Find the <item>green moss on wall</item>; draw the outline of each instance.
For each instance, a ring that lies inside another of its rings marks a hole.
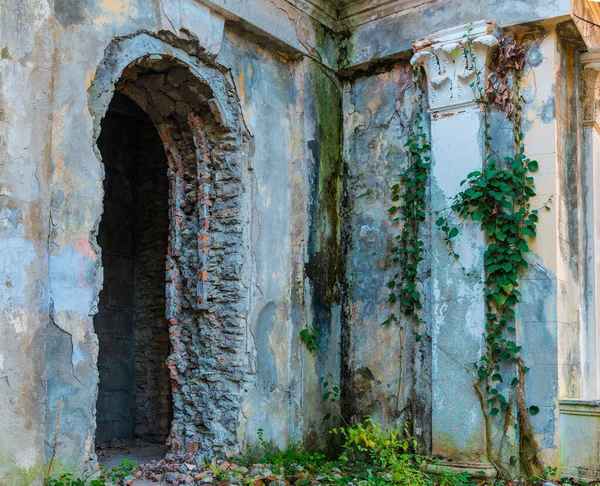
[[[338,35],[338,44],[339,48],[338,55],[338,69],[343,70],[347,69],[350,66],[352,57],[354,52],[354,46],[355,42],[354,35],[354,31],[348,30],[341,31]]]
[[[27,469],[14,467],[14,463],[0,457],[0,484],[3,486],[27,486],[41,484],[43,479],[44,471],[41,465],[37,464]],[[8,453],[8,458],[12,459],[12,455]]]
[[[332,74],[315,64],[312,70],[312,88],[317,126],[317,138],[308,143],[315,161],[315,172],[313,186],[313,198],[312,225],[309,243],[309,262],[307,266],[307,274],[313,282],[316,300],[326,306],[341,303],[340,290],[343,271],[341,249],[340,205],[343,187],[342,138],[342,102],[341,95]]]

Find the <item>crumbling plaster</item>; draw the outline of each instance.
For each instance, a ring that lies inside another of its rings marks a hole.
[[[12,439],[0,441],[0,475],[19,485],[19,478],[35,478],[40,474],[44,463],[44,432],[43,422],[45,394],[43,351],[45,347],[49,300],[47,287],[48,257],[49,197],[53,46],[52,30],[53,26],[51,6],[44,0],[33,0],[2,6],[0,25],[0,151],[2,155],[0,162],[0,271],[2,275],[0,286],[0,405],[1,411],[0,436]],[[13,22],[18,17],[22,22]]]
[[[220,48],[209,36],[196,41],[193,25],[177,30],[176,14],[156,10],[152,4],[139,1],[114,9],[110,3],[92,4],[78,13],[60,4],[56,6],[55,60],[53,76],[53,139],[51,263],[49,273],[52,326],[50,336],[48,378],[46,455],[50,454],[55,437],[53,432],[59,400],[63,401],[55,465],[82,469],[94,461],[94,412],[97,378],[95,362],[99,347],[91,325],[103,276],[95,236],[102,211],[102,167],[94,142],[99,132],[99,123],[117,81],[126,65],[145,55],[169,55],[186,63],[215,93],[216,110],[239,141],[234,143],[244,181],[240,207],[243,224],[240,254],[247,307],[240,303],[240,319],[246,322],[245,349],[238,358],[248,360],[248,383],[240,392],[237,443],[255,442],[258,427],[265,429],[265,437],[279,447],[308,437],[315,444],[325,441],[320,425],[323,414],[319,376],[338,373],[339,361],[327,356],[337,356],[335,335],[323,342],[321,358],[314,360],[299,341],[297,330],[313,320],[310,302],[316,291],[304,272],[304,262],[310,259],[306,243],[309,239],[308,214],[316,181],[310,177],[312,164],[317,163],[300,140],[316,138],[316,115],[310,86],[311,72],[321,69],[313,63],[297,62],[268,51],[231,29],[225,32]],[[339,330],[339,303],[331,318]],[[297,198],[291,203],[292,186]]]
[[[377,419],[401,427],[408,421],[424,450],[431,450],[431,382],[431,334],[429,329],[418,329],[408,320],[401,322],[400,326],[381,326],[391,311],[387,303],[387,284],[397,271],[389,250],[394,232],[390,219],[381,217],[389,207],[389,188],[407,162],[404,141],[410,133],[414,114],[415,94],[411,66],[406,62],[401,62],[384,71],[346,83],[344,87],[344,157],[348,165],[346,182],[347,200],[343,213],[347,230],[346,295],[345,313],[347,318],[343,344],[344,366],[343,386],[345,415],[357,419],[366,413]],[[423,266],[421,276],[426,294],[424,315],[429,315],[430,267],[427,261]],[[430,247],[430,230],[428,226],[422,230],[427,252]]]
[[[0,377],[0,437],[14,437],[10,444],[0,441],[0,477],[10,484],[36,483],[56,441],[56,467],[83,470],[93,466],[98,343],[92,324],[103,277],[96,234],[102,214],[102,163],[95,145],[104,111],[126,65],[145,56],[166,56],[183,62],[214,94],[210,108],[231,136],[231,160],[240,173],[238,252],[241,297],[236,322],[240,390],[233,392],[235,436],[223,429],[223,443],[237,451],[256,441],[258,428],[264,429],[266,439],[280,448],[293,441],[322,447],[328,442],[321,419],[330,409],[324,406],[319,378],[329,373],[344,386],[343,409],[356,418],[366,412],[396,425],[411,417],[424,449],[429,450],[431,439],[431,332],[428,328],[417,351],[412,330],[383,328],[386,275],[393,271],[385,253],[391,228],[383,215],[388,204],[387,183],[405,163],[401,140],[409,129],[413,94],[407,63],[393,59],[408,56],[413,42],[438,30],[491,16],[503,27],[552,18],[530,55],[530,69],[537,79],[525,78],[526,110],[525,137],[530,154],[540,160],[540,198],[555,194],[556,200],[540,231],[554,236],[535,248],[534,266],[523,281],[524,300],[518,311],[522,342],[544,342],[544,346],[524,345],[533,363],[528,394],[542,411],[532,420],[547,460],[558,463],[557,397],[577,394],[577,308],[576,223],[566,204],[578,188],[566,186],[569,148],[565,146],[567,92],[572,102],[578,94],[561,72],[576,59],[553,25],[570,14],[567,0],[515,2],[432,2],[357,25],[322,25],[308,3],[279,0],[211,0],[203,4],[190,0],[168,2],[91,0],[85,2],[30,0],[0,9],[1,94],[0,131],[0,208],[2,231]],[[299,338],[299,330],[314,322],[322,328],[319,352],[310,354]],[[429,268],[424,268],[426,313],[430,312]],[[465,444],[449,436],[446,447],[461,455]],[[58,438],[54,434],[58,405],[63,400]],[[345,82],[335,72],[341,69],[352,76]],[[423,237],[430,242],[429,227]]]

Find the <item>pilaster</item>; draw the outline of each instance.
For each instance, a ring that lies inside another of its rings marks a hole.
[[[486,457],[486,434],[481,404],[473,386],[477,379],[474,364],[484,354],[485,304],[481,282],[484,278],[483,256],[485,249],[485,239],[478,223],[459,221],[450,215],[453,223],[460,226],[460,234],[454,239],[454,249],[460,256],[465,272],[449,253],[442,232],[434,232],[432,240],[432,300],[431,323],[432,349],[432,394],[433,398],[432,429],[433,454],[451,461],[461,468],[493,474],[494,470]],[[483,112],[476,101],[475,86],[483,86],[488,73],[487,65],[497,43],[499,34],[494,22],[480,21],[467,26],[460,26],[439,32],[414,43],[413,66],[423,66],[426,72],[431,118],[432,166],[432,212],[447,215],[453,198],[461,191],[460,181],[473,171],[481,170],[485,159],[483,136],[484,122]],[[472,40],[472,53],[467,55],[468,39]]]
[[[583,160],[582,175],[585,230],[583,236],[583,266],[582,271],[583,301],[584,305],[580,339],[582,367],[582,398],[587,399],[599,399],[598,352],[599,347],[597,326],[600,321],[600,284],[597,277],[600,273],[600,202],[599,192],[600,184],[600,168],[596,160],[600,152],[600,128],[599,124],[600,112],[599,108],[600,98],[600,49],[593,49],[582,56],[581,86],[583,114],[583,145],[582,154]]]

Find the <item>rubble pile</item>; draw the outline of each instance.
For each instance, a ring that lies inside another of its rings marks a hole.
[[[151,462],[137,467],[131,476],[127,478],[125,484],[135,486],[141,479],[157,483],[165,483],[169,485],[213,485],[217,486],[240,485],[247,485],[260,486],[264,485],[277,486],[282,486],[294,484],[298,481],[302,484],[313,484],[308,478],[309,474],[305,471],[299,471],[295,476],[296,481],[292,482],[286,479],[286,472],[284,468],[275,471],[270,466],[262,464],[256,464],[246,467],[227,460],[215,460],[208,462],[193,454],[167,454],[165,458],[160,460]]]

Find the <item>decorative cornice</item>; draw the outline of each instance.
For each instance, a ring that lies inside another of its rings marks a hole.
[[[476,97],[473,86],[476,84],[478,71],[480,87],[484,85],[488,72],[488,64],[494,49],[498,44],[500,33],[495,23],[491,21],[480,21],[472,24],[455,27],[438,32],[414,43],[413,47],[415,54],[410,63],[414,66],[423,66],[426,72],[428,83],[429,102],[431,111],[446,111],[473,104]],[[467,44],[469,37],[472,41],[472,53],[475,63],[475,67],[470,56],[466,55]]]

